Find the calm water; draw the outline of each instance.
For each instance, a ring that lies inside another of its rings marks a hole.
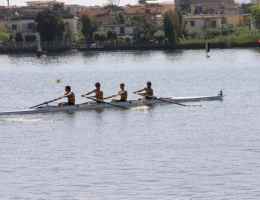
[[[95,52],[68,54],[54,54],[42,59],[37,59],[34,54],[0,55],[0,82],[1,88],[0,111],[27,108],[55,98],[63,93],[65,85],[70,85],[75,93],[77,104],[87,101],[79,95],[94,89],[94,82],[100,81],[106,97],[119,90],[119,83],[124,82],[128,91],[130,100],[138,98],[132,91],[143,88],[148,80],[152,81],[156,95],[184,96],[217,95],[221,89],[227,97],[222,101],[201,102],[201,107],[183,107],[171,104],[153,105],[148,112],[138,112],[114,108],[101,110],[79,111],[72,114],[62,112],[58,113],[10,116],[0,116],[0,199],[60,199],[73,200],[156,199],[259,199],[260,193],[260,128],[259,121],[260,105],[260,56],[259,49],[235,49],[231,50],[211,50],[210,58],[206,58],[204,50],[167,52],[161,51],[105,52]],[[56,83],[57,78],[61,78],[61,83]]]

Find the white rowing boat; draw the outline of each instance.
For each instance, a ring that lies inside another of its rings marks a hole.
[[[125,102],[107,103],[101,103],[89,104],[85,103],[68,106],[54,106],[48,105],[30,109],[12,111],[0,112],[0,115],[7,115],[24,114],[43,113],[54,112],[67,111],[84,110],[97,109],[101,109],[115,107],[130,107],[144,105],[148,105],[160,103],[175,103],[177,104],[181,102],[186,102],[205,101],[218,100],[222,100],[224,96],[221,91],[220,95],[214,96],[206,96],[184,97],[170,97],[158,99],[142,100],[130,100]]]

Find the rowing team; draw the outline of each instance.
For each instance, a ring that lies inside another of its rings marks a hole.
[[[103,91],[101,90],[101,86],[99,82],[98,81],[95,85],[96,88],[95,89],[80,96],[85,97],[92,99],[93,98],[86,96],[93,93],[95,93],[95,96],[93,96],[95,101],[93,102],[89,102],[89,104],[98,103],[102,103],[104,98],[103,97]],[[68,100],[68,102],[63,102],[58,105],[59,106],[75,105],[75,95],[72,91],[70,86],[66,86],[65,89],[65,93],[61,96],[56,99],[67,98]],[[141,89],[134,92],[132,93],[137,94],[144,96],[144,98],[137,99],[139,100],[150,99],[154,98],[153,94],[153,90],[151,86],[152,85],[150,81],[148,81],[147,84],[147,86],[142,89]],[[112,95],[106,98],[110,98],[115,97],[119,95],[122,98],[118,99],[112,99],[111,102],[122,102],[127,101],[127,98],[128,94],[126,89],[124,83],[121,83],[120,85],[120,89],[118,93],[114,95]],[[139,93],[142,92],[145,91],[144,93]]]

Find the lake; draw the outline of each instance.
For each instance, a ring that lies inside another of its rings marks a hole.
[[[82,103],[88,101],[82,94],[94,89],[94,84],[99,81],[106,97],[119,91],[119,83],[124,82],[129,94],[129,99],[136,99],[140,97],[131,92],[145,87],[147,81],[151,81],[156,96],[194,96],[217,95],[221,89],[226,96],[223,101],[198,102],[202,107],[185,107],[167,103],[151,106],[147,112],[124,110],[119,108],[79,111],[72,113],[63,112],[27,115],[0,116],[0,199],[44,199],[77,200],[156,199],[160,200],[183,199],[259,199],[260,193],[260,105],[260,54],[259,49],[212,49],[207,58],[204,50],[164,51],[124,51],[47,54],[46,58],[38,59],[35,54],[0,55],[0,82],[2,94],[0,100],[0,112],[27,108],[55,98],[64,93],[64,87],[69,84],[76,95],[76,103]],[[61,82],[56,84],[56,78],[60,78]],[[52,104],[57,105],[61,100]]]

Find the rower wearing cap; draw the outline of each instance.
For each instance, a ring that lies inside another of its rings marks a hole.
[[[56,99],[67,98],[68,100],[68,102],[63,102],[58,104],[58,106],[62,106],[75,105],[75,94],[71,91],[71,87],[69,86],[65,86],[65,93],[61,96]]]
[[[98,81],[95,85],[96,89],[93,90],[87,93],[80,95],[83,97],[92,93],[94,93],[97,95],[93,96],[96,98],[96,102],[98,103],[102,103],[103,101],[103,90],[102,92],[100,84]]]
[[[115,99],[113,99],[111,100],[112,104],[114,102],[123,102],[127,100],[127,92],[124,87],[125,87],[124,83],[121,83],[120,86],[120,90],[116,95],[112,95],[112,97],[114,97],[118,95],[122,96],[121,97],[119,100]]]
[[[138,90],[132,93],[143,95],[144,97],[145,98],[141,98],[137,100],[152,99],[154,98],[153,94],[153,90],[151,86],[152,85],[150,81],[148,81],[147,84],[147,86],[142,89]],[[146,92],[144,93],[139,93],[143,91],[144,91]]]

